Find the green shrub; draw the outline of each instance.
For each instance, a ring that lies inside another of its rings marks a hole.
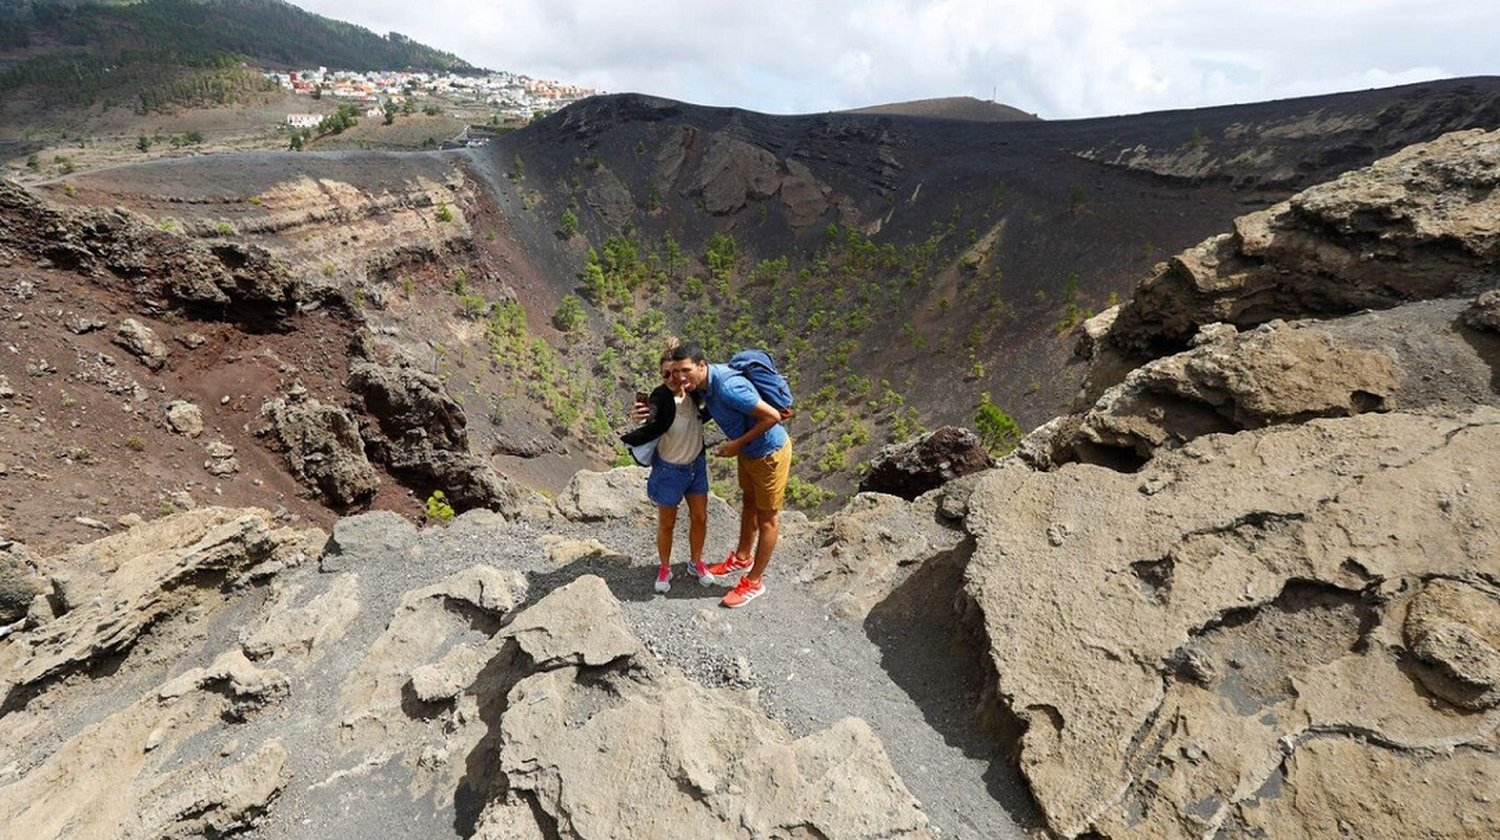
[[[440,203],[436,212],[436,218],[438,222],[446,223],[453,221],[453,215],[451,210],[446,203]]]
[[[576,215],[571,209],[566,208],[562,211],[559,233],[565,238],[571,238],[577,231],[578,223],[578,219]]]
[[[992,402],[990,394],[986,391],[982,396],[980,404],[974,416],[975,430],[983,444],[993,457],[1000,457],[1012,451],[1021,439],[1022,433],[1016,421]]]
[[[582,302],[576,295],[568,294],[563,299],[561,304],[553,316],[552,320],[555,327],[564,332],[572,332],[582,324],[585,316]]]
[[[439,490],[432,493],[425,501],[427,520],[444,524],[451,522],[455,515],[455,511],[447,501],[444,493]]]

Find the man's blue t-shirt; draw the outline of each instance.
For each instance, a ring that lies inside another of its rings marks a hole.
[[[704,391],[704,403],[713,419],[730,441],[736,439],[750,430],[757,422],[752,413],[761,398],[755,387],[748,379],[725,364],[710,364]],[[787,433],[781,424],[777,423],[759,437],[746,444],[741,454],[751,457],[762,457],[779,451],[787,441]]]

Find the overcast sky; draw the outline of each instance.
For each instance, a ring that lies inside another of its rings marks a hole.
[[[775,113],[815,112],[952,94],[991,98],[1054,119],[1244,102],[1383,86],[1445,77],[1500,74],[1500,1],[1424,2],[1417,0],[1260,0],[1256,2],[1049,0],[757,0],[753,2],[588,0],[292,0],[304,8],[383,32],[397,31],[481,65],[621,92],[634,90],[702,104],[735,106]]]

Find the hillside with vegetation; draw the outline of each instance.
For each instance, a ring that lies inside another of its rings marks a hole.
[[[477,69],[458,57],[420,44],[396,32],[381,36],[359,26],[313,14],[281,0],[145,0],[133,3],[27,3],[6,11],[0,43],[0,95],[25,97],[50,105],[128,104],[144,112],[174,106],[196,107],[234,104],[273,87],[258,73],[259,68],[325,67],[350,70],[400,69],[463,72]]]

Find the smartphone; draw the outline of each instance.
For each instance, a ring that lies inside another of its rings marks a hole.
[[[648,404],[648,393],[642,390],[637,390],[635,393],[635,403]]]

